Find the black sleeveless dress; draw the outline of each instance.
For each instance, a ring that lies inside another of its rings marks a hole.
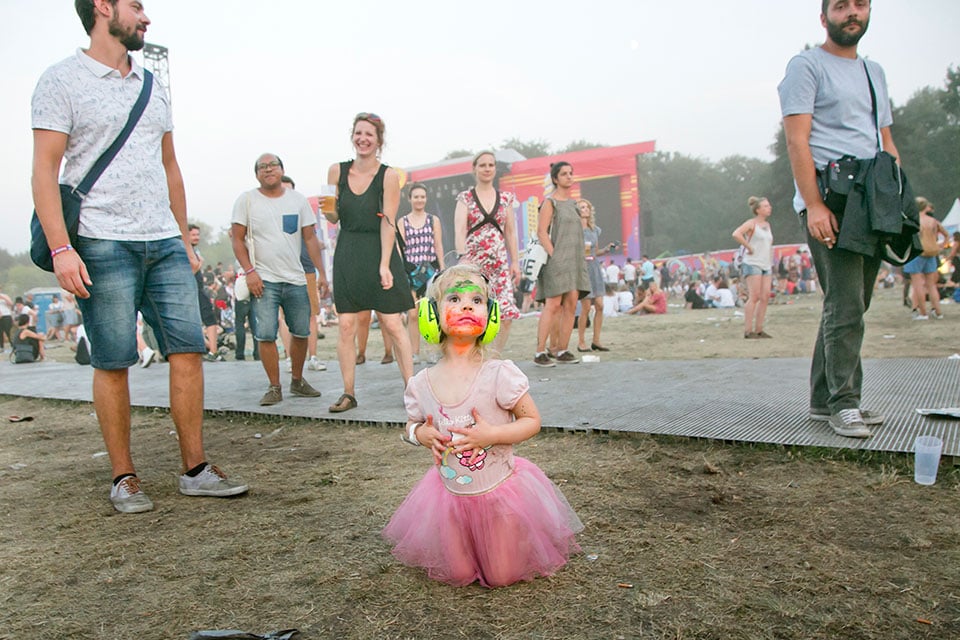
[[[334,301],[338,313],[353,313],[372,310],[388,313],[405,312],[413,307],[413,301],[407,276],[396,243],[389,261],[394,283],[392,288],[384,290],[380,283],[379,267],[381,254],[380,236],[381,218],[378,214],[382,209],[384,176],[388,165],[382,165],[366,191],[359,195],[353,193],[349,187],[348,176],[353,160],[340,163],[337,207],[340,225],[333,262],[333,291]]]

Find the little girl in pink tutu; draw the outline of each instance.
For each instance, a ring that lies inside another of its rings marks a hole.
[[[499,325],[499,307],[488,299],[488,285],[477,268],[470,265],[457,265],[438,274],[419,308],[420,331],[426,341],[440,344],[443,355],[437,365],[412,377],[404,394],[408,419],[405,442],[430,448],[435,466],[413,487],[382,533],[395,546],[392,552],[404,565],[424,567],[431,578],[457,586],[478,582],[485,587],[497,587],[552,574],[566,563],[571,553],[579,551],[574,535],[584,527],[560,491],[533,462],[513,455],[512,445],[527,440],[539,431],[542,419],[530,395],[528,379],[511,361],[484,358],[483,346],[494,339]]]

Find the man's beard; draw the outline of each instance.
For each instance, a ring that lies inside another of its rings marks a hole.
[[[826,27],[828,35],[833,42],[842,47],[849,47],[856,46],[860,40],[865,34],[869,25],[869,19],[862,23],[854,19],[849,20],[841,25],[830,21],[828,18],[826,21]],[[859,32],[852,34],[845,31],[845,27],[851,24],[857,24],[862,27]]]
[[[144,40],[140,35],[136,27],[129,33],[125,31],[115,15],[108,24],[108,28],[110,35],[118,38],[128,51],[140,51],[144,46]]]

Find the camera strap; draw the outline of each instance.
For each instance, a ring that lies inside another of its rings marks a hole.
[[[879,115],[877,106],[877,102],[875,90],[865,61],[861,59],[862,64],[867,78],[871,99],[872,111],[877,139],[878,148],[878,152],[884,152],[882,140],[880,133]]]

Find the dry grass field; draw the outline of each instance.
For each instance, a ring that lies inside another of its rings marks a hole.
[[[910,457],[875,453],[742,445],[653,436],[544,433],[517,447],[517,453],[536,462],[561,488],[587,527],[578,538],[583,551],[554,576],[499,589],[450,588],[396,562],[378,533],[409,489],[431,464],[424,450],[403,446],[393,430],[297,419],[210,415],[205,424],[207,447],[221,467],[251,483],[250,495],[226,500],[181,497],[175,490],[179,459],[169,417],[163,409],[134,411],[133,446],[141,477],[157,508],[148,514],[118,515],[107,500],[110,472],[91,405],[0,396],[0,416],[31,415],[32,421],[0,425],[0,639],[186,640],[195,629],[241,629],[255,633],[298,627],[303,638],[624,639],[960,639],[960,470],[942,468],[936,486],[914,485]],[[667,317],[612,317],[604,326],[604,342],[614,349],[605,359],[676,359],[807,356],[820,310],[816,295],[771,307],[768,328],[774,340],[744,341],[740,319],[729,312],[671,310]],[[960,306],[947,306],[945,321],[911,322],[897,292],[885,291],[868,314],[867,357],[945,357],[960,350]],[[521,359],[532,356],[535,319],[516,321],[506,357]],[[382,346],[373,334],[366,366],[378,366]],[[320,349],[331,362],[336,328],[330,327]],[[49,351],[56,360],[68,357],[62,346]]]

